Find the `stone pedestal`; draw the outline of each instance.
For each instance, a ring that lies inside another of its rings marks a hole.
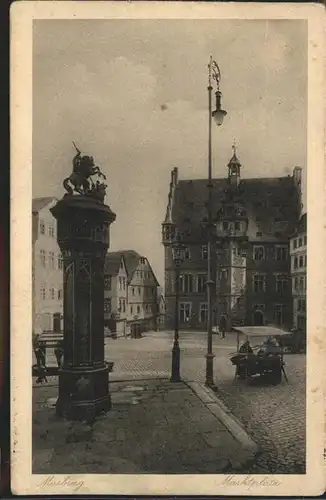
[[[74,420],[91,419],[101,413],[109,410],[111,405],[109,390],[109,368],[104,359],[104,263],[109,244],[109,229],[116,216],[109,207],[89,196],[77,195],[66,195],[50,210],[57,221],[57,239],[63,256],[64,266],[63,276],[64,286],[64,358],[63,365],[59,372],[59,395],[57,403],[57,414]]]

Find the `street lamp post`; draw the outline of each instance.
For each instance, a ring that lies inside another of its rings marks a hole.
[[[179,231],[176,228],[174,241],[172,244],[172,255],[175,267],[175,322],[174,341],[172,351],[172,357],[171,382],[180,382],[181,379],[180,374],[180,357],[179,334],[179,300],[180,278],[180,266],[184,259],[184,246],[181,244]]]
[[[206,378],[205,385],[215,391],[218,389],[214,383],[213,370],[213,365],[214,355],[212,351],[212,321],[213,291],[214,285],[212,263],[212,234],[213,230],[212,215],[212,191],[213,187],[212,180],[212,119],[213,117],[217,126],[222,125],[223,119],[227,112],[221,108],[221,94],[219,86],[221,77],[220,71],[216,62],[210,57],[208,68],[208,96],[209,100],[208,107],[209,112],[208,141],[208,201],[207,205],[208,215],[208,259],[207,292],[208,313],[207,322],[207,330],[208,334],[207,339],[206,370]],[[212,113],[212,80],[215,80],[216,86],[216,90],[215,94],[216,100],[216,108]]]

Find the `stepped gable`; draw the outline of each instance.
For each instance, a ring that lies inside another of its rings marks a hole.
[[[286,177],[241,179],[233,203],[238,203],[246,209],[249,217],[254,219],[260,232],[266,235],[288,237],[295,227],[297,220],[297,215],[299,196],[291,175]],[[172,219],[184,234],[185,240],[189,239],[193,240],[204,236],[205,226],[207,222],[207,179],[196,179],[192,180],[179,180],[176,186],[175,195],[172,210]],[[228,178],[222,179],[213,179],[212,202],[212,209],[213,219],[216,219],[218,210],[222,207],[222,202],[227,200],[229,188]]]

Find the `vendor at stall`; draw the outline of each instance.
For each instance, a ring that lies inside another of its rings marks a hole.
[[[265,342],[262,345],[258,352],[258,355],[267,355],[265,356],[272,354],[279,354],[281,351],[280,345],[274,337],[269,336]]]
[[[240,346],[239,351],[239,353],[246,354],[252,354],[253,352],[253,350],[250,344],[250,342],[251,341],[247,340]]]

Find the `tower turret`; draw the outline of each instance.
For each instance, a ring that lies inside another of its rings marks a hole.
[[[228,180],[230,185],[233,189],[237,189],[240,181],[240,174],[241,164],[237,156],[236,151],[236,146],[234,142],[232,146],[233,154],[233,155],[228,164]]]

